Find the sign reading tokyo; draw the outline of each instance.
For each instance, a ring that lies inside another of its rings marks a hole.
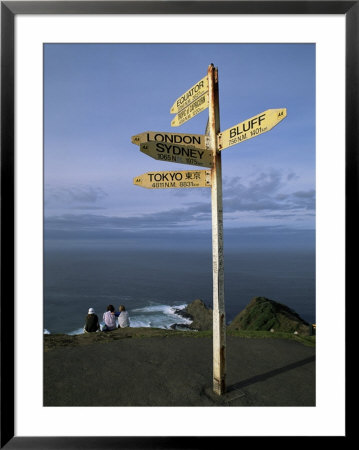
[[[209,187],[211,186],[211,172],[207,170],[198,171],[192,170],[188,170],[190,171],[150,172],[138,176],[133,179],[134,184],[145,188],[152,189],[175,188]]]
[[[186,107],[195,100],[199,97],[203,95],[204,93],[208,92],[208,80],[207,76],[204,77],[192,87],[188,90],[176,100],[171,108],[170,113],[177,113]]]
[[[218,149],[222,150],[231,146],[252,138],[264,133],[270,130],[287,116],[287,111],[285,107],[281,109],[270,109],[263,112],[222,132],[217,135],[218,141]]]
[[[150,142],[140,143],[140,151],[157,160],[198,166],[203,167],[213,167],[213,157],[211,151],[203,149],[198,149],[192,146],[186,146],[173,144],[169,144],[164,142]]]
[[[150,131],[148,131],[131,137],[131,140],[133,144],[139,145],[146,142],[152,141],[164,143],[169,144],[190,145],[195,147],[198,149],[207,149],[209,145],[209,138],[204,135],[199,135],[183,133],[173,133]]]
[[[209,104],[209,98],[208,91],[191,103],[186,107],[180,111],[178,113],[171,122],[171,126],[174,127],[179,126],[186,122],[192,118],[196,115],[208,108]]]

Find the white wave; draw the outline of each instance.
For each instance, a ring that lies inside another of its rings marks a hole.
[[[172,307],[168,305],[151,305],[153,306],[148,306],[141,308],[136,308],[132,310],[132,313],[146,313],[161,312],[163,313],[168,312],[170,311]]]
[[[49,330],[45,329],[44,330],[44,334],[51,334]]]
[[[151,321],[141,320],[133,320],[132,318],[131,322],[130,327],[138,328],[139,327],[146,327],[151,328],[153,325]]]
[[[152,305],[141,308],[136,308],[130,311],[131,327],[148,327],[168,329],[175,323],[185,325],[189,325],[192,321],[175,313],[177,309],[183,309],[187,306],[186,304],[173,306],[161,304],[156,305]]]
[[[184,305],[178,305],[173,307],[173,308],[182,310],[183,309],[187,307],[189,305],[185,304],[182,304]]]
[[[177,306],[163,305],[159,305],[145,306],[147,307],[133,309],[131,312],[135,314],[140,313],[154,313],[158,312],[164,314],[169,314],[176,315],[176,309],[181,310],[183,309],[188,305],[184,304],[182,305]]]
[[[80,329],[77,329],[71,332],[67,333],[69,335],[75,335],[84,334],[84,329],[82,328],[78,328]]]

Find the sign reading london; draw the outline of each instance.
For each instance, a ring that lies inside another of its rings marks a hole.
[[[186,146],[171,144],[160,142],[150,142],[140,143],[140,151],[157,160],[198,166],[203,167],[213,167],[213,159],[212,152],[208,150],[198,149],[192,146]]]
[[[147,131],[131,137],[131,142],[137,145],[150,141],[153,141],[170,144],[190,145],[194,146],[198,149],[207,149],[209,144],[208,143],[208,136],[195,134],[181,133],[172,133],[151,131]]]
[[[269,109],[226,130],[218,134],[218,149],[222,150],[231,146],[252,138],[264,133],[270,130],[285,118],[287,114],[286,107],[281,109]]]
[[[198,82],[176,100],[171,108],[170,113],[177,113],[182,110],[199,97],[201,97],[204,93],[208,92],[208,79],[206,75],[205,77]]]
[[[145,188],[152,189],[175,188],[211,187],[211,172],[208,170],[201,170],[199,171],[193,170],[187,171],[148,172],[132,179],[134,184]]]

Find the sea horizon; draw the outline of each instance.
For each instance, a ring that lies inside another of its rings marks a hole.
[[[130,249],[103,245],[93,246],[73,246],[55,247],[45,244],[44,259],[44,331],[51,333],[79,334],[82,330],[87,312],[90,307],[94,308],[100,320],[108,305],[112,303],[117,311],[120,304],[124,304],[129,313],[132,326],[168,328],[175,323],[187,323],[182,317],[175,314],[175,308],[183,308],[196,299],[201,299],[208,307],[212,309],[212,258],[211,251],[206,250]],[[297,313],[309,323],[315,323],[315,252],[307,249],[279,250],[270,249],[251,251],[247,250],[239,251],[230,249],[225,252],[224,261],[224,286],[226,323],[229,324],[247,305],[253,297],[262,296],[286,305]]]

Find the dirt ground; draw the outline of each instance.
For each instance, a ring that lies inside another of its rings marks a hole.
[[[255,339],[227,336],[226,350],[226,394],[219,396],[213,393],[212,368],[212,337],[195,337],[190,333],[169,332],[123,329],[108,333],[99,333],[77,336],[46,336],[44,358],[44,406],[315,406],[315,347],[306,346],[296,341],[283,339]]]

